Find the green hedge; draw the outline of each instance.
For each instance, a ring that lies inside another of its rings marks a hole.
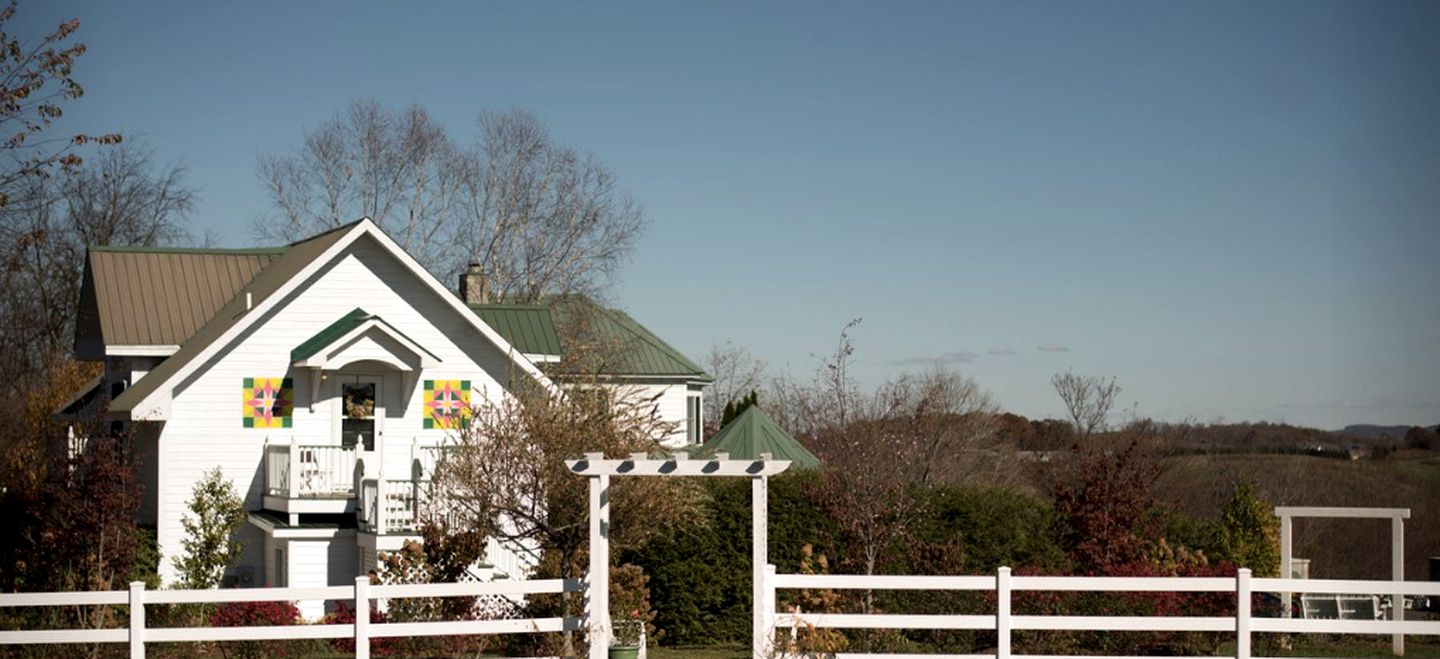
[[[641,550],[618,558],[642,566],[650,576],[651,599],[657,611],[656,626],[663,631],[662,644],[693,645],[749,641],[751,616],[750,503],[751,484],[748,479],[712,479],[705,482],[710,501],[701,516]],[[889,574],[986,574],[1001,565],[1057,566],[1064,560],[1050,535],[1050,508],[1034,497],[1001,489],[935,486],[916,490],[911,495],[922,498],[924,509],[907,538],[891,547],[882,570]],[[771,478],[769,494],[769,559],[781,573],[796,573],[805,544],[828,557],[832,565],[844,561],[848,541],[817,500],[817,473],[804,471]],[[887,593],[876,602],[887,610],[905,610],[918,601],[927,613],[946,613],[980,605],[960,597]],[[919,633],[906,644],[947,645],[962,639]]]
[[[649,574],[652,603],[657,611],[656,626],[663,631],[662,642],[668,645],[693,645],[748,642],[751,630],[751,484],[749,479],[707,479],[705,484],[710,500],[703,515],[652,543],[642,551],[627,553],[620,561],[638,564]],[[797,569],[801,547],[807,543],[823,548],[831,547],[835,527],[814,502],[807,485],[815,478],[814,472],[798,472],[769,479],[769,559],[782,572]]]

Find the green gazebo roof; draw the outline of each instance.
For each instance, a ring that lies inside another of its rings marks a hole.
[[[819,468],[820,461],[789,434],[783,430],[757,406],[751,406],[718,432],[697,451],[696,457],[709,457],[718,452],[727,452],[730,458],[749,459],[758,459],[762,453],[769,453],[775,460],[789,460],[794,468],[801,469]]]

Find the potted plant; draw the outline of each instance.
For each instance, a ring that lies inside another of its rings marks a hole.
[[[608,650],[610,659],[637,659],[644,640],[645,623],[641,618],[639,610],[631,610],[628,620],[616,621],[612,624],[613,630],[612,643]]]

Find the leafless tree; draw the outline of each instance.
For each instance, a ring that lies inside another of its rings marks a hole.
[[[501,400],[475,405],[469,423],[455,435],[433,478],[436,512],[449,518],[452,531],[496,538],[508,542],[541,547],[543,554],[536,576],[577,578],[584,572],[588,539],[588,482],[569,471],[564,462],[596,451],[615,457],[660,450],[659,441],[675,431],[675,424],[660,417],[654,396],[636,388],[606,384],[595,372],[584,378],[568,371],[562,391],[550,391],[528,382],[519,382]],[[634,479],[613,480],[610,492],[612,511],[611,543],[614,550],[638,547],[683,520],[694,516],[701,496],[694,479]],[[568,616],[576,614],[574,601],[539,598],[531,603]],[[567,635],[561,655],[573,656],[572,639]],[[577,364],[605,364],[603,357],[573,361]],[[579,350],[608,348],[569,344]]]
[[[710,411],[706,420],[707,435],[717,431],[720,418],[720,412],[727,404],[736,402],[753,391],[758,391],[763,387],[766,364],[743,347],[727,340],[713,345],[704,362],[705,367],[715,380],[704,392],[705,406]]]
[[[363,216],[370,217],[432,272],[446,281],[471,262],[482,267],[489,298],[523,302],[561,293],[600,294],[629,256],[644,225],[642,207],[618,188],[615,173],[596,157],[555,143],[542,121],[526,111],[481,112],[476,139],[470,145],[457,142],[418,105],[394,111],[374,101],[356,101],[332,120],[309,133],[297,153],[261,156],[257,173],[271,201],[272,213],[256,220],[255,233],[264,240],[284,242],[336,227]]]
[[[416,105],[396,111],[369,100],[352,102],[342,113],[306,135],[302,148],[292,155],[265,155],[260,158],[258,173],[272,204],[272,213],[257,219],[253,229],[261,239],[284,243],[343,225],[363,216],[372,219],[429,269],[438,274],[458,271],[458,255],[451,238],[458,216],[463,180],[470,168],[442,126],[435,122],[423,108]]]
[[[74,64],[86,51],[85,44],[70,41],[80,22],[74,19],[60,23],[54,31],[35,38],[26,39],[15,35],[10,24],[17,10],[17,2],[8,2],[0,11],[0,135],[6,136],[0,143],[3,162],[0,166],[0,207],[7,205],[19,189],[27,187],[27,179],[46,178],[58,167],[62,172],[72,171],[83,162],[76,148],[86,144],[117,144],[122,140],[119,134],[94,135],[77,134],[61,137],[46,137],[42,134],[63,115],[62,103],[83,96],[84,90],[72,76]]]
[[[913,461],[915,470],[908,480],[921,485],[941,482],[959,485],[1000,484],[1012,480],[1003,470],[1011,446],[998,440],[1000,410],[990,395],[971,378],[941,366],[920,374],[905,374],[887,383],[877,392],[870,416],[889,420],[892,428],[914,439],[914,454],[907,459]]]
[[[1052,376],[1051,384],[1064,404],[1074,426],[1077,439],[1083,443],[1095,432],[1104,430],[1109,415],[1122,389],[1113,377],[1107,382],[1103,377],[1080,375],[1069,371]]]
[[[464,216],[456,225],[456,243],[464,247],[468,261],[482,266],[491,297],[530,302],[550,293],[600,293],[628,257],[644,225],[643,209],[633,198],[618,189],[615,173],[598,158],[555,143],[544,124],[529,111],[483,112],[479,120],[480,133],[464,181]]]
[[[5,267],[0,272],[0,284],[7,293],[0,297],[0,366],[8,374],[3,389],[24,390],[54,361],[66,357],[70,350],[87,245],[158,245],[185,238],[185,218],[192,209],[196,193],[184,180],[184,169],[176,165],[156,166],[148,149],[128,145],[106,150],[80,167],[55,177],[28,179],[0,212],[0,241]]]
[[[990,397],[972,380],[952,371],[939,369],[921,374],[900,376],[867,393],[850,375],[855,352],[851,334],[859,321],[852,321],[843,328],[833,354],[823,359],[809,386],[783,377],[773,382],[769,395],[783,415],[822,462],[820,486],[830,514],[841,526],[850,540],[853,568],[870,575],[879,570],[884,555],[908,530],[921,511],[921,499],[912,495],[912,488],[938,482],[968,484],[996,471],[998,411]],[[862,601],[866,612],[874,605],[868,593]]]

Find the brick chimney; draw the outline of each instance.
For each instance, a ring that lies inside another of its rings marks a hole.
[[[470,305],[485,304],[489,302],[489,291],[481,265],[472,262],[459,277],[459,295],[465,304]]]

